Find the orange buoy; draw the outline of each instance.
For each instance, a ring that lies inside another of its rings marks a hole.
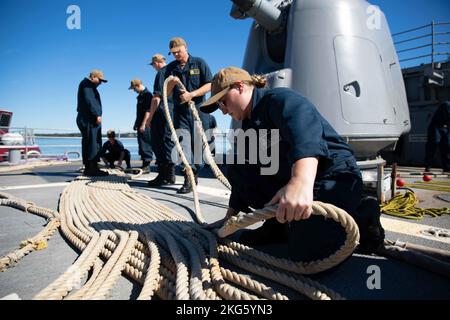
[[[403,187],[405,185],[405,181],[402,179],[400,178],[396,180],[396,183],[397,187]]]

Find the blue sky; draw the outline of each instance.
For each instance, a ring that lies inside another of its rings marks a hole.
[[[100,87],[104,113],[103,129],[114,128],[124,131],[131,131],[135,113],[135,94],[127,89],[132,78],[141,78],[151,89],[155,73],[148,63],[151,56],[157,52],[167,54],[168,40],[174,36],[181,36],[187,41],[190,54],[204,58],[210,66],[213,73],[226,66],[232,65],[241,66],[251,20],[234,20],[229,15],[231,0],[184,0],[158,1],[150,0],[120,1],[79,0],[75,1],[53,0],[0,0],[0,109],[6,109],[14,112],[12,125],[19,127],[76,129],[76,95],[79,82],[94,68],[102,69],[110,82]],[[392,33],[437,21],[450,21],[450,2],[446,0],[374,0],[370,2],[381,7],[387,17]],[[65,26],[69,15],[65,12],[71,3],[81,7],[81,30],[70,30]],[[229,119],[216,112],[219,128],[228,129]]]

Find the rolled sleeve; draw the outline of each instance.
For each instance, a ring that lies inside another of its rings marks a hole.
[[[203,59],[199,58],[199,62],[200,66],[199,65],[201,72],[201,86],[203,86],[205,84],[212,82],[212,73],[208,65]]]

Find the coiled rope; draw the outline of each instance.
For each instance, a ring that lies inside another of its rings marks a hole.
[[[26,255],[35,250],[41,250],[46,248],[48,239],[53,235],[60,225],[58,212],[48,209],[36,206],[32,203],[19,199],[5,193],[0,193],[0,206],[7,206],[29,213],[35,214],[47,219],[48,223],[43,230],[33,237],[25,240],[20,243],[20,248],[0,258],[0,272],[16,263]]]
[[[263,278],[270,279],[313,299],[343,299],[340,295],[311,280],[298,275],[309,270],[295,266],[289,266],[288,262],[224,239],[218,246],[215,235],[152,199],[131,189],[126,183],[126,177],[110,176],[91,180],[85,177],[79,177],[68,186],[61,195],[59,218],[63,235],[82,252],[76,262],[62,275],[46,288],[36,295],[34,299],[104,299],[110,296],[121,272],[144,285],[138,299],[150,299],[156,295],[161,299],[286,299],[286,294],[275,290]],[[243,269],[252,274],[259,274],[262,280],[258,281],[221,266],[222,259]]]
[[[413,220],[422,220],[426,216],[436,217],[441,216],[445,214],[450,214],[450,208],[424,208],[416,207],[419,201],[413,191],[408,190],[403,194],[398,194],[388,202],[380,206],[382,213],[393,216]]]

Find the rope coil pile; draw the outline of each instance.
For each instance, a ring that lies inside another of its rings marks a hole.
[[[122,272],[143,285],[138,299],[150,299],[157,296],[161,299],[243,299],[247,300],[260,299],[286,299],[286,293],[275,291],[268,283],[223,267],[223,262],[237,266],[251,274],[255,274],[288,287],[312,299],[343,299],[340,295],[325,287],[300,275],[317,272],[313,269],[323,262],[319,261],[310,265],[302,266],[287,260],[276,258],[229,240],[222,240],[218,245],[216,236],[188,219],[150,198],[131,189],[126,182],[126,177],[110,176],[93,179],[80,177],[71,183],[61,194],[59,220],[61,224],[61,231],[68,240],[82,252],[76,262],[62,275],[46,288],[36,295],[35,299],[105,299],[109,297]],[[356,242],[349,246],[349,253],[356,246]],[[331,265],[325,265],[316,270],[328,269]],[[347,257],[342,256],[340,262]]]

